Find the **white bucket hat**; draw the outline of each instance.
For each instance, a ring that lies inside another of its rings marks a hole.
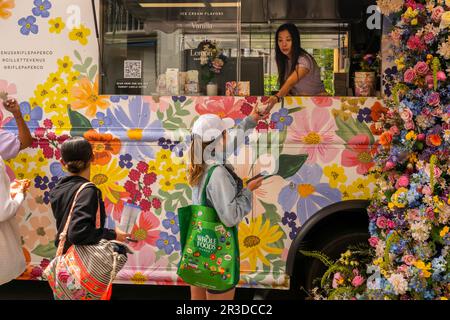
[[[195,122],[192,128],[192,134],[202,137],[202,142],[210,142],[214,140],[220,136],[223,132],[235,126],[235,121],[230,118],[225,118],[221,119],[218,115],[214,114],[204,114],[199,117]]]

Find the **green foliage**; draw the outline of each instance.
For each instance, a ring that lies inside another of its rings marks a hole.
[[[51,259],[56,255],[56,251],[57,249],[55,246],[53,241],[51,241],[46,245],[38,245],[31,253],[38,256],[46,258]]]
[[[86,131],[92,129],[92,126],[90,121],[84,116],[78,112],[74,111],[69,107],[68,110],[69,118],[72,126],[71,135],[71,136],[75,137],[76,136],[80,136],[82,137]]]
[[[94,64],[93,66],[92,62],[93,64],[93,58],[91,57],[87,57],[83,62],[83,60],[80,54],[77,50],[76,51],[75,49],[74,54],[76,58],[79,62],[78,64],[74,64],[73,68],[80,73],[81,76],[86,76],[93,83],[98,70],[98,66]]]
[[[331,267],[334,263],[331,259],[324,254],[318,251],[308,251],[300,250],[300,254],[301,253],[305,256],[315,258],[319,260],[325,265],[328,267]]]

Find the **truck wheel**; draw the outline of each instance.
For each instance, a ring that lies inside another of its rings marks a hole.
[[[369,237],[367,229],[351,229],[343,230],[338,227],[334,227],[333,230],[324,230],[320,232],[320,238],[318,233],[310,240],[307,243],[306,248],[301,248],[301,250],[308,251],[319,251],[323,253],[334,261],[340,258],[341,253],[344,253],[350,245],[363,244],[367,243]],[[298,266],[295,270],[299,280],[299,285],[309,292],[315,287],[321,284],[315,280],[321,278],[327,269],[327,268],[320,260],[303,256],[299,251],[298,256]]]

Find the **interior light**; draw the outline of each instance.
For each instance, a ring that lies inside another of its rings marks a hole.
[[[207,4],[203,3],[187,3],[163,3],[159,2],[151,3],[144,3],[143,2],[139,3],[139,5],[144,8],[205,8]],[[237,8],[241,6],[241,2],[215,2],[213,3],[209,3],[210,6],[216,8],[225,8],[230,7],[234,8],[235,7]]]
[[[201,3],[139,3],[141,7],[146,8],[205,8],[205,4]]]

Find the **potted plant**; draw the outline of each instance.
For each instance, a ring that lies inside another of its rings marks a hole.
[[[217,84],[215,80],[216,76],[221,73],[226,62],[227,58],[219,48],[218,48],[216,43],[209,40],[206,40],[200,43],[199,48],[201,50],[200,54],[201,76],[201,84],[203,89],[206,90],[206,94],[210,96],[218,95],[218,91]]]
[[[376,83],[377,75],[379,72],[379,56],[374,54],[369,53],[364,55],[361,59],[360,64],[361,71],[355,72],[355,96],[362,96],[366,97],[371,96],[375,96],[376,90]]]

